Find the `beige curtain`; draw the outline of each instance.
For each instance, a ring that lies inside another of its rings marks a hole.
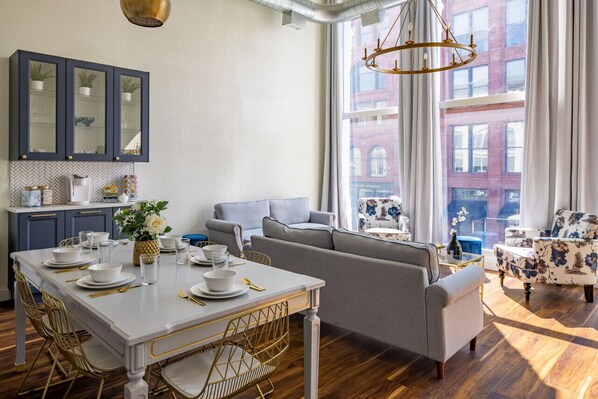
[[[528,227],[545,227],[550,225],[555,210],[561,208],[594,213],[598,212],[598,174],[594,173],[592,166],[593,151],[598,147],[598,121],[592,104],[597,104],[598,81],[595,74],[598,63],[597,9],[595,1],[577,0],[529,0],[529,6],[525,136],[521,202],[521,225]]]

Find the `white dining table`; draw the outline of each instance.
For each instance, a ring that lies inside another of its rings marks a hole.
[[[52,248],[11,253],[11,257],[34,286],[41,290],[45,290],[63,300],[68,310],[87,331],[102,342],[106,348],[123,360],[129,381],[124,387],[124,398],[148,398],[148,386],[144,378],[147,366],[218,340],[222,335],[229,320],[242,313],[276,301],[288,300],[290,314],[305,310],[304,327],[304,398],[317,398],[319,357],[320,323],[317,313],[319,302],[319,289],[326,284],[323,280],[247,261],[229,269],[237,271],[237,278],[245,277],[267,289],[261,292],[253,290],[235,298],[215,300],[200,298],[207,306],[200,306],[188,300],[178,297],[177,290],[182,289],[188,293],[190,287],[203,281],[203,273],[212,268],[193,264],[177,265],[173,254],[161,254],[157,283],[143,286],[120,293],[94,298],[89,295],[96,291],[79,287],[73,279],[86,276],[89,272],[79,270],[55,274],[56,269],[43,266],[42,262],[52,258]],[[15,283],[15,319],[16,357],[15,366],[19,369],[25,369],[25,313]],[[137,279],[130,284],[138,284],[140,280],[140,269],[132,264],[133,244],[114,247],[113,261],[123,264],[123,272],[135,273]],[[97,257],[97,251],[92,251],[93,256]]]

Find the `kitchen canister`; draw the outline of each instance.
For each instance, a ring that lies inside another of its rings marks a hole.
[[[41,198],[41,192],[38,186],[26,186],[21,192],[21,206],[26,207],[40,207],[42,203]]]
[[[47,206],[52,205],[53,197],[53,191],[51,190],[49,185],[40,185],[39,188],[41,192],[41,203],[43,206]]]

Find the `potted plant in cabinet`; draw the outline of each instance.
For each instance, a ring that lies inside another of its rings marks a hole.
[[[42,63],[31,63],[30,67],[30,71],[31,89],[38,91],[43,91],[44,87],[44,80],[53,76],[51,71],[42,71]]]
[[[90,96],[92,87],[97,75],[93,73],[89,72],[85,70],[82,70],[77,73],[79,81],[79,93],[84,96]]]
[[[139,79],[136,79],[128,77],[122,77],[122,101],[132,101],[132,94],[141,87],[141,83]]]

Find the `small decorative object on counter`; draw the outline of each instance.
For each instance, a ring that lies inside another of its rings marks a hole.
[[[47,206],[52,205],[53,199],[53,191],[51,190],[49,185],[42,185],[38,187],[41,191],[41,202],[43,206]]]
[[[128,201],[137,201],[138,199],[137,179],[136,175],[125,175],[123,183],[123,193],[128,196]]]
[[[121,203],[125,203],[128,202],[129,196],[128,198],[127,194],[123,193],[118,197],[118,201]]]
[[[119,191],[117,186],[104,186],[103,189],[103,202],[108,203],[114,203],[118,202],[118,195]]]
[[[452,234],[452,238],[450,242],[447,247],[447,255],[451,255],[454,259],[461,259],[461,257],[462,249],[460,244],[457,239],[457,234],[458,233],[454,232]]]
[[[26,186],[21,192],[21,205],[24,207],[40,207],[42,203],[41,198],[41,192],[38,186]]]

